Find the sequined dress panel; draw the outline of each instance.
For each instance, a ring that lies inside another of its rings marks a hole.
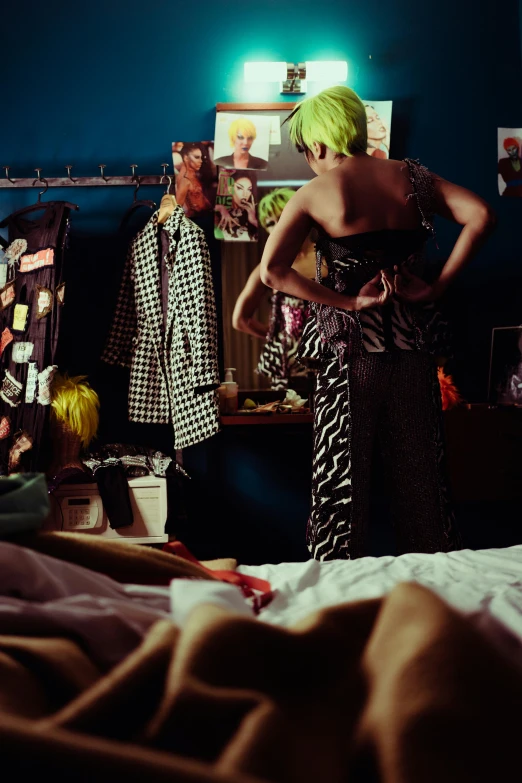
[[[307,369],[298,359],[298,350],[308,308],[307,303],[298,298],[287,295],[280,291],[274,291],[271,300],[271,311],[269,328],[256,371],[260,374],[270,377],[271,389],[276,390],[287,390],[292,377],[306,375]]]

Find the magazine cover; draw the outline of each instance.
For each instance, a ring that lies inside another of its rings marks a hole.
[[[522,168],[520,155],[522,139],[522,129],[518,128],[498,128],[497,160],[498,162],[498,185],[500,195],[506,197],[522,197]]]
[[[215,204],[215,238],[226,241],[258,241],[257,196],[257,177],[253,171],[221,169],[219,175],[217,192]]]
[[[173,169],[175,174],[175,193],[177,202],[184,210],[188,217],[193,217],[202,212],[209,212],[213,210],[217,187],[217,168],[213,159],[213,152],[214,144],[211,140],[201,142],[172,142]]]
[[[266,170],[268,166],[272,118],[267,116],[255,115],[244,116],[219,111],[216,115],[215,136],[215,164],[230,169],[239,169]]]
[[[391,129],[392,107],[392,101],[363,101],[366,110],[367,118],[368,141],[367,154],[385,159],[389,158]]]

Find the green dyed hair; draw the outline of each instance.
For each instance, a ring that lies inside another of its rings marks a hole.
[[[234,147],[236,136],[239,131],[243,131],[244,135],[253,137],[254,140],[257,135],[257,131],[253,122],[249,119],[245,117],[240,117],[231,123],[228,130],[231,146]]]
[[[278,220],[286,204],[296,192],[290,188],[277,188],[266,195],[259,201],[258,210],[259,221],[265,230],[268,218],[271,214]]]
[[[358,95],[347,86],[335,86],[326,89],[314,96],[309,97],[300,102],[288,119],[290,139],[302,153],[310,150],[314,141],[325,145],[338,155],[352,156],[355,151],[367,151],[367,118],[364,105]]]

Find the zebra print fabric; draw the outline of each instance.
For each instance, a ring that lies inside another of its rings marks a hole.
[[[277,291],[272,295],[272,308],[268,333],[260,357],[256,372],[271,378],[271,390],[287,390],[291,377],[300,376],[306,376],[307,370],[299,360],[298,353],[299,345],[306,317],[306,303],[302,300]]]
[[[435,361],[428,354],[408,352],[366,354],[349,360],[340,372],[338,358],[331,359],[318,374],[315,407],[311,511],[307,528],[307,546],[312,556],[317,560],[351,559],[363,556],[367,550],[371,464],[375,439],[379,442],[391,501],[391,508],[397,542],[397,553],[449,551],[459,548],[461,544],[454,520],[448,490],[442,424],[442,406]]]
[[[366,545],[372,452],[375,440],[379,441],[390,486],[391,505],[397,533],[398,551],[436,552],[459,548],[460,540],[454,524],[446,479],[440,390],[433,356],[449,356],[447,324],[433,304],[410,306],[393,299],[387,305],[358,312],[350,312],[312,303],[298,350],[300,361],[320,360],[315,399],[314,444],[311,511],[307,528],[307,545],[314,559],[357,558],[365,553]],[[408,198],[415,198],[423,227],[413,231],[377,231],[334,239],[323,235],[317,242],[317,282],[353,297],[379,270],[405,264],[414,274],[422,275],[424,243],[432,233],[434,191],[431,174],[416,161],[406,160],[413,189]],[[321,278],[322,263],[328,266],[328,277]]]

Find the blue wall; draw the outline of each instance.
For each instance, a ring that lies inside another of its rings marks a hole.
[[[161,171],[159,163],[170,160],[170,142],[176,138],[212,138],[215,102],[242,100],[280,100],[276,90],[247,91],[242,82],[242,62],[257,59],[347,59],[350,65],[349,84],[364,96],[395,101],[392,155],[418,157],[434,170],[480,193],[494,205],[500,216],[500,229],[474,265],[474,276],[518,273],[520,244],[518,228],[519,203],[501,202],[496,189],[496,126],[522,125],[519,7],[517,0],[507,0],[501,7],[489,0],[387,0],[371,3],[342,0],[303,0],[292,7],[277,0],[246,4],[230,0],[202,0],[194,5],[155,0],[145,3],[134,0],[93,0],[83,7],[67,2],[30,2],[13,4],[2,12],[3,47],[2,58],[3,83],[0,134],[0,164],[10,163],[12,176],[30,176],[38,164],[49,177],[64,172],[64,164],[73,163],[75,175],[97,174],[97,163],[107,163],[107,173],[130,173],[129,164],[137,162],[141,173]],[[131,194],[111,191],[76,191],[75,196],[83,211],[74,220],[77,228],[110,230],[127,204]],[[32,194],[0,191],[0,214],[34,200]],[[439,254],[446,253],[454,231],[450,228],[441,231]],[[70,197],[70,189],[55,195]]]

